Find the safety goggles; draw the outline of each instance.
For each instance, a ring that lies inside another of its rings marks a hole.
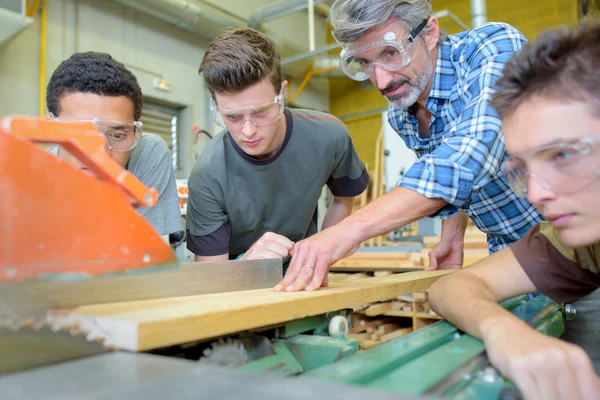
[[[283,95],[281,91],[279,95],[275,96],[273,101],[265,103],[251,105],[235,108],[226,108],[220,109],[211,97],[210,107],[214,120],[216,124],[231,131],[238,131],[242,130],[247,121],[257,127],[265,126],[273,123],[280,119],[284,109]]]
[[[539,148],[527,151],[508,158],[503,164],[503,171],[512,190],[521,197],[527,198],[527,190],[529,178],[535,179],[545,188],[557,194],[569,194],[578,191],[596,179],[600,176],[600,149],[597,145],[600,141],[600,136],[588,136],[577,140],[544,146]]]
[[[100,133],[105,137],[108,149],[115,152],[124,152],[132,150],[139,142],[141,138],[143,130],[143,124],[139,121],[124,121],[101,119],[83,119],[69,118],[65,119],[56,117],[52,115],[52,118],[57,121],[70,122],[92,122]]]
[[[426,19],[410,32],[408,36],[402,36],[402,29],[400,25],[384,34],[382,40],[377,41],[368,45],[354,49],[344,46],[340,54],[340,67],[347,76],[356,81],[363,81],[369,79],[373,72],[375,67],[379,67],[391,71],[396,71],[404,67],[410,63],[416,37],[425,27],[430,19]]]

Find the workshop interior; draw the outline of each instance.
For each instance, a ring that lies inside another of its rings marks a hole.
[[[288,85],[283,88],[281,114],[284,108],[329,114],[343,123],[368,175],[364,190],[353,199],[352,212],[362,209],[394,189],[418,158],[389,123],[389,103],[369,79],[351,79],[341,64],[358,62],[340,57],[347,48],[332,33],[332,0],[0,0],[0,398],[5,399],[213,399],[362,399],[367,396],[384,399],[526,399],[515,384],[492,365],[483,341],[461,330],[436,313],[429,304],[429,288],[451,270],[429,271],[430,253],[442,236],[442,219],[428,216],[364,241],[353,254],[336,261],[327,272],[328,288],[284,294],[273,290],[286,273],[290,257],[247,259],[237,254],[229,260],[196,261],[190,228],[204,207],[213,207],[197,196],[192,176],[222,135],[215,113],[221,112],[199,71],[204,53],[223,28],[252,28],[272,38],[281,55],[281,71]],[[97,120],[75,121],[51,115],[47,101],[50,78],[61,63],[74,54],[90,51],[108,53],[135,76],[144,96],[136,145],[146,136],[160,137],[175,186],[180,229],[162,233],[142,211],[158,206],[161,187],[146,185],[131,167],[133,155],[124,167],[110,154],[137,150],[132,146],[119,150],[118,138],[102,132],[104,128]],[[510,24],[532,42],[540,32],[600,15],[600,2],[593,0],[432,0],[433,16],[449,36],[495,22]],[[502,302],[503,307],[536,331],[559,339],[569,321],[577,318],[577,306],[556,302],[544,295],[521,295]],[[469,220],[464,239],[464,268],[489,256],[487,235]],[[319,228],[327,223],[326,209],[338,197],[324,184],[315,214]],[[303,199],[289,199],[288,217],[293,220],[295,204]],[[54,149],[70,154],[76,162],[56,156]],[[260,129],[257,116],[246,121]],[[249,193],[235,192],[235,196],[253,198]]]

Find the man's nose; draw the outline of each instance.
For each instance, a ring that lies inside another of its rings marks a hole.
[[[242,128],[242,132],[245,136],[249,138],[253,136],[257,131],[258,129],[256,125],[251,121],[247,119],[246,119],[243,124]]]
[[[528,201],[532,204],[538,204],[555,198],[556,194],[550,187],[550,186],[543,181],[534,174],[530,174],[527,181],[527,195]]]
[[[380,91],[386,89],[393,80],[393,73],[385,69],[375,65],[373,72],[371,76],[371,81],[375,87],[377,87]]]

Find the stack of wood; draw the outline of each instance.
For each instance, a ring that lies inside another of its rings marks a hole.
[[[354,308],[354,327],[350,332],[349,337],[357,340],[363,350],[371,348],[419,329],[441,319],[438,315],[433,312],[429,307],[427,291],[420,291],[398,297],[394,300],[360,305]]]
[[[358,340],[361,349],[369,349],[412,332],[412,327],[406,325],[394,320],[393,318],[373,318],[355,313],[354,327],[348,335],[348,338]]]

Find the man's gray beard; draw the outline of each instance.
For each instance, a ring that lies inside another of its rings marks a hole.
[[[430,54],[427,50],[425,53],[425,64],[418,73],[416,79],[407,82],[411,87],[404,93],[393,96],[384,95],[384,97],[392,107],[399,109],[407,109],[416,103],[418,99],[425,90],[433,71],[433,62]]]

